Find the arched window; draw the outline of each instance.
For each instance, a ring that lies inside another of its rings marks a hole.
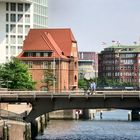
[[[76,74],[74,78],[75,82],[77,82],[77,78]]]

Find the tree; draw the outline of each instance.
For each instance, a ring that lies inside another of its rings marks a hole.
[[[87,90],[89,86],[88,87],[88,82],[83,78],[84,79],[79,79],[78,82],[78,87],[81,89]]]
[[[105,86],[118,87],[132,86],[137,86],[135,84],[128,82],[124,82],[116,81],[115,79],[111,79],[106,77],[101,77],[103,78],[98,78],[97,81],[97,85],[101,87]]]
[[[48,92],[53,85],[55,81],[56,83],[56,79],[53,73],[53,70],[52,69],[48,69],[44,71],[44,78],[42,82],[46,84],[46,85]]]
[[[78,83],[78,88],[86,90],[90,89],[90,85],[91,83],[96,81],[97,79],[98,78],[93,78],[87,79],[83,77],[81,78],[79,78]]]
[[[0,73],[1,87],[2,87],[14,90],[31,90],[35,89],[35,83],[32,79],[29,73],[28,72],[28,67],[22,62],[16,58],[13,58],[11,61],[1,65],[0,68]]]

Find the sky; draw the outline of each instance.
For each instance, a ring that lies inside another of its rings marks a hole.
[[[92,51],[99,52],[104,49],[105,46],[109,46],[113,44],[112,41],[118,41],[123,45],[133,45],[135,41],[139,43],[140,41],[140,0],[48,0],[48,27],[51,28],[71,28],[71,29],[78,44],[78,51]],[[102,45],[105,44],[107,45]]]

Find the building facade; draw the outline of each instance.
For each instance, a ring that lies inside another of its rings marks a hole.
[[[79,71],[78,72],[79,78],[83,78],[84,77],[88,79],[98,77],[98,56],[96,52],[79,52],[78,68]]]
[[[99,76],[100,78],[105,77],[110,78],[108,79],[113,79],[119,82],[133,83],[135,85],[139,86],[140,84],[140,46],[129,46],[116,45],[109,47],[108,47],[103,50],[98,56],[99,60]]]
[[[33,79],[36,83],[36,88],[37,90],[41,90],[58,91],[74,90],[78,88],[77,86],[78,84],[78,58],[77,47],[77,43],[70,29],[31,29],[27,37],[24,42],[23,49],[22,53],[18,56],[18,58],[27,64],[29,68],[29,70]],[[54,81],[52,86],[48,90],[46,85],[47,84],[42,82],[44,78],[44,72],[48,70],[50,70],[53,74],[56,80]]]
[[[4,0],[0,0],[0,20],[1,18],[0,27],[0,63],[3,63],[11,59],[12,56],[16,56],[22,51],[23,41],[27,35],[30,28],[46,28],[47,26],[48,21],[47,13],[48,7],[47,0]]]

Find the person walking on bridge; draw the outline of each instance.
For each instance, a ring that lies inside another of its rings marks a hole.
[[[90,85],[91,91],[91,96],[93,93],[94,92],[96,91],[96,83],[94,82],[93,81]]]

